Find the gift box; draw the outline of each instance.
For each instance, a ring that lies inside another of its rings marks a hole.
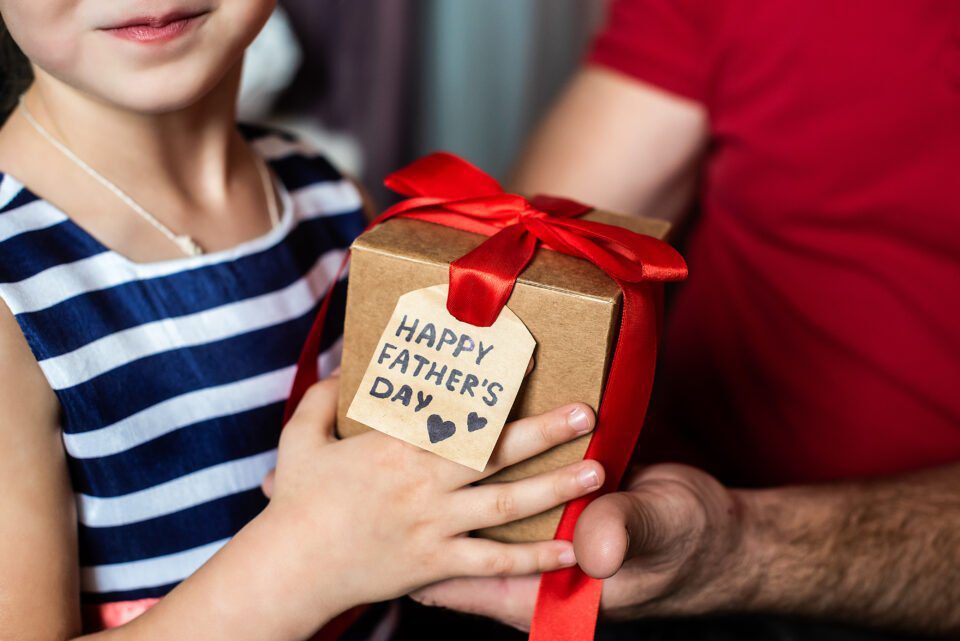
[[[594,498],[619,488],[645,417],[655,371],[662,283],[686,279],[687,267],[679,253],[662,240],[669,230],[666,222],[614,216],[564,198],[537,196],[529,199],[506,192],[495,179],[459,157],[441,152],[427,156],[386,177],[386,186],[407,198],[382,213],[356,242],[348,296],[339,417],[340,436],[349,437],[370,426],[475,469],[484,469],[511,411],[514,418],[540,413],[572,401],[584,401],[596,407],[599,421],[593,433],[500,473],[486,482],[524,477],[587,457],[599,461],[607,472],[598,492],[573,500],[561,509],[479,534],[504,541],[572,540],[578,518]],[[593,640],[603,584],[574,566],[541,575],[531,627],[530,641]],[[319,311],[302,350],[283,420],[289,421],[306,392],[319,378],[318,360],[324,340],[332,287]]]
[[[536,342],[532,365],[513,406],[510,419],[539,414],[571,402],[584,402],[598,410],[618,335],[623,295],[617,283],[588,261],[541,248],[517,280],[506,306],[526,325]],[[399,298],[414,290],[448,283],[451,263],[477,248],[488,237],[429,222],[396,217],[359,236],[353,245],[345,323],[338,428],[341,437],[353,436],[370,428],[346,416]],[[486,482],[520,479],[583,459],[590,440],[591,434],[560,446],[490,477]],[[531,518],[480,532],[482,536],[511,542],[553,539],[563,508],[558,508]],[[590,211],[579,218],[624,228],[660,239],[665,238],[671,226],[666,221]]]

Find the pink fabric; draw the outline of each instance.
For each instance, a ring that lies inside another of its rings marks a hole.
[[[153,598],[133,601],[108,603],[106,604],[88,605],[84,607],[83,614],[85,631],[92,632],[109,629],[121,626],[138,617],[160,600]]]

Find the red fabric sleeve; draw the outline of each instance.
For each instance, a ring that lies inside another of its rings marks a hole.
[[[723,3],[716,0],[613,0],[605,26],[595,40],[587,57],[587,63],[610,68],[674,93],[701,103],[707,103],[707,89],[712,53],[709,44],[715,34],[716,20],[710,13],[710,5]]]

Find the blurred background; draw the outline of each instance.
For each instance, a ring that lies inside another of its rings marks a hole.
[[[385,175],[426,152],[441,149],[458,153],[502,179],[508,173],[526,135],[573,72],[604,15],[607,0],[280,0],[280,6],[248,54],[241,100],[241,119],[293,129],[324,151],[343,171],[359,177],[382,205],[391,198],[379,185]]]

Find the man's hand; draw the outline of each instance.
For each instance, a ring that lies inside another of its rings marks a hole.
[[[642,469],[629,479],[626,491],[600,497],[585,510],[576,527],[574,541],[579,565],[590,576],[606,580],[602,604],[604,615],[615,618],[635,618],[641,615],[663,615],[712,611],[722,607],[732,588],[742,593],[749,578],[740,569],[742,534],[741,512],[735,495],[707,474],[690,467],[678,465],[661,465]]]
[[[605,578],[601,614],[615,619],[712,613],[757,612],[819,618],[908,633],[960,637],[960,465],[955,464],[896,477],[758,490],[728,490],[699,470],[677,465],[658,465],[641,470],[629,479],[626,491],[599,498],[585,510],[575,530],[574,545],[579,564],[589,575]],[[493,617],[519,628],[529,628],[538,582],[536,576],[516,579],[451,581],[429,587],[418,594],[420,601]]]
[[[602,604],[604,615],[615,618],[633,618],[644,615],[705,612],[724,608],[733,593],[749,593],[752,573],[741,567],[741,514],[735,494],[701,471],[681,465],[658,465],[641,470],[629,479],[626,491],[598,498],[583,513],[575,529],[574,544],[579,565],[588,575],[605,580]],[[421,602],[492,617],[517,628],[528,630],[535,602],[538,577],[483,580],[459,579],[433,585],[413,595]]]

